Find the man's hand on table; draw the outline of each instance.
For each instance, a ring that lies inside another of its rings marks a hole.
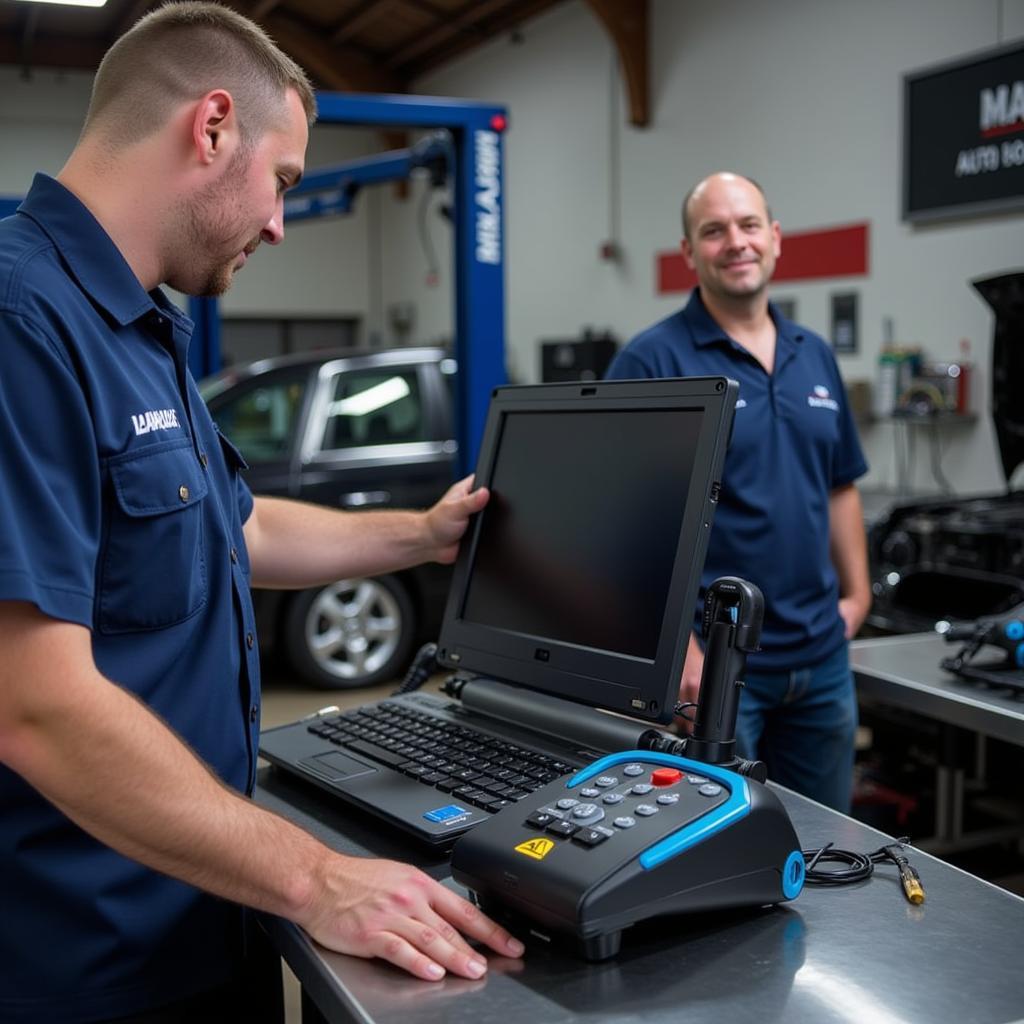
[[[392,861],[334,856],[328,863],[320,890],[309,907],[309,913],[298,921],[316,941],[335,951],[363,957],[380,957],[424,980],[438,980],[448,972],[471,979],[479,978],[488,970],[484,956],[472,949],[463,936],[479,941],[502,956],[521,957],[524,946],[474,906],[414,867]]]

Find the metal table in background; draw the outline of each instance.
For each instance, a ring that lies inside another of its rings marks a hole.
[[[303,987],[303,1001],[311,1019],[382,1024],[468,1024],[500,1020],[545,1024],[669,1024],[820,1023],[827,1020],[863,1024],[1004,1024],[1024,1018],[1024,986],[1020,981],[1020,945],[1024,930],[1024,900],[915,850],[910,859],[921,875],[928,899],[916,908],[904,900],[894,867],[880,866],[869,881],[832,889],[806,887],[796,901],[778,908],[696,916],[636,927],[625,934],[621,956],[601,964],[588,964],[557,948],[530,942],[524,960],[492,959],[489,974],[479,982],[450,977],[436,984],[414,980],[386,964],[331,953],[314,944],[299,928],[278,919],[267,919],[268,930]],[[340,852],[406,859],[452,887],[447,862],[366,815],[329,800],[319,791],[269,768],[260,770],[256,801],[298,823]],[[879,848],[887,836],[787,791],[779,790],[805,849],[833,841],[837,847],[865,852]]]
[[[939,762],[936,769],[936,815],[934,835],[920,844],[933,852],[948,853],[1024,834],[1024,820],[969,833],[964,829],[965,773],[960,749],[964,732],[976,735],[974,776],[983,777],[986,736],[1024,747],[1024,695],[958,678],[940,667],[940,660],[957,649],[934,632],[854,641],[851,645],[851,661],[859,697],[869,705],[872,701],[921,715],[940,723]]]

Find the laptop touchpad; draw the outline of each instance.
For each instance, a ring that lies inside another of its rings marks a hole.
[[[331,752],[326,754],[304,759],[299,762],[301,766],[331,781],[335,781],[365,774],[376,772],[378,769],[339,752]]]

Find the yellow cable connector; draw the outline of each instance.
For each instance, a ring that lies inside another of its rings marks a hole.
[[[899,867],[902,886],[906,897],[913,905],[921,905],[925,900],[925,893],[918,874],[916,870],[904,861]]]

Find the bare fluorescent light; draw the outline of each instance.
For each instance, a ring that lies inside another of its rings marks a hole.
[[[20,0],[20,2],[25,2],[44,3],[67,6],[75,6],[97,8],[104,6],[107,0]]]
[[[352,416],[362,416],[376,411],[402,399],[410,394],[410,387],[403,377],[394,376],[349,397],[332,402],[328,411],[329,416],[343,415]]]

